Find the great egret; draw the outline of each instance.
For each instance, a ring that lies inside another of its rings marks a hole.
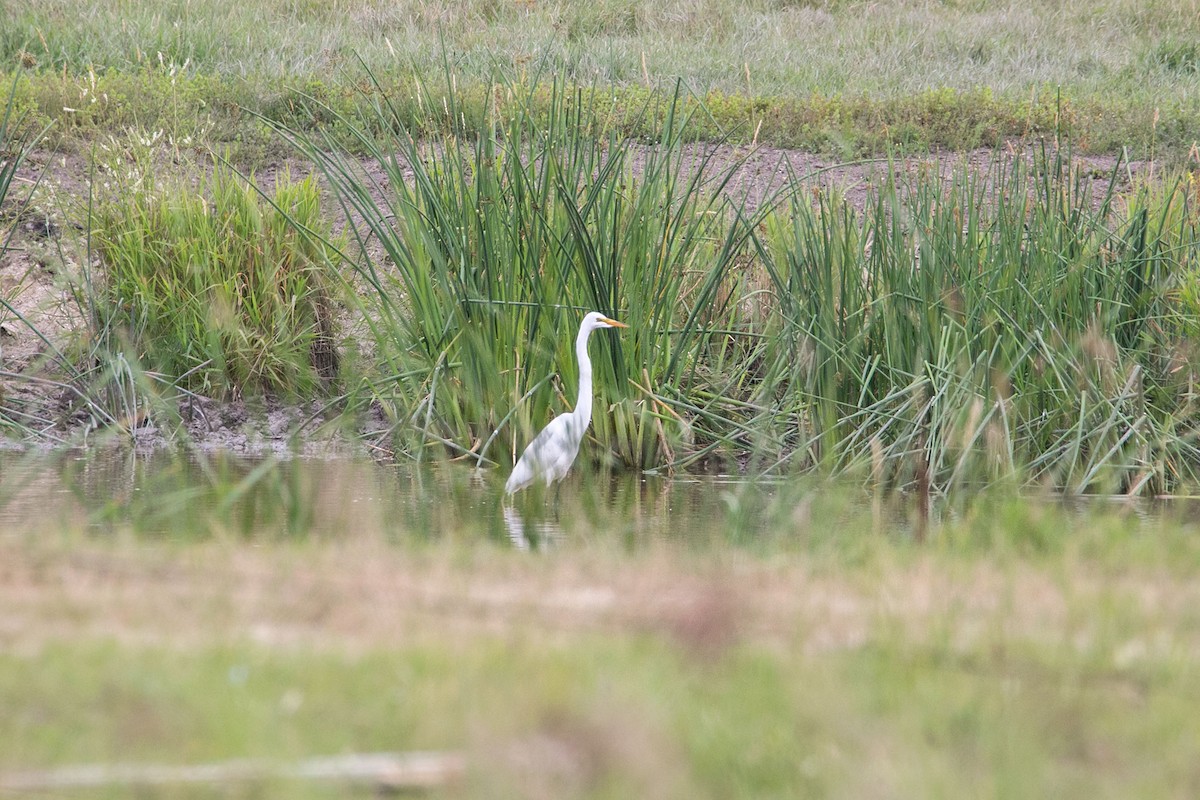
[[[577,456],[582,439],[591,419],[592,403],[592,368],[587,349],[589,337],[593,330],[605,328],[624,328],[628,326],[596,312],[590,312],[583,319],[576,340],[576,353],[579,370],[579,395],[574,411],[556,416],[526,448],[507,481],[505,488],[506,494],[512,494],[540,479],[548,486],[564,477]]]

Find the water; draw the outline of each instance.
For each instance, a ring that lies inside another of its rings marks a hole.
[[[586,545],[602,540],[630,547],[666,539],[696,542],[743,537],[754,519],[758,528],[777,493],[771,484],[709,478],[670,479],[627,473],[611,474],[580,468],[561,486],[547,491],[530,490],[507,500],[502,493],[503,475],[494,471],[481,473],[458,463],[427,467],[349,459],[248,459],[225,455],[142,454],[114,450],[43,455],[0,454],[0,533],[67,528],[102,535],[126,529],[152,537],[204,537],[216,534],[309,536],[329,538],[382,534],[399,542],[417,543],[452,539],[493,540],[531,551]]]
[[[670,478],[598,471],[581,464],[559,488],[526,491],[511,499],[503,495],[504,472],[479,472],[459,462],[426,466],[355,459],[249,459],[226,454],[142,454],[113,449],[82,453],[28,454],[0,452],[0,536],[72,530],[99,537],[127,534],[160,539],[199,540],[211,537],[349,539],[359,536],[381,537],[400,546],[488,543],[530,551],[604,547],[634,551],[666,542],[690,548],[748,548],[762,551],[832,549],[843,553],[881,535],[892,541],[923,538],[931,523],[969,520],[981,544],[998,535],[1039,543],[1057,539],[1055,518],[1069,525],[1116,516],[1148,522],[1168,517],[1191,525],[1200,519],[1200,503],[1183,499],[1166,502],[1003,495],[996,513],[978,507],[985,499],[958,497],[934,502],[931,519],[922,523],[911,495],[894,495],[881,501],[855,485],[795,479],[783,483],[691,476]]]

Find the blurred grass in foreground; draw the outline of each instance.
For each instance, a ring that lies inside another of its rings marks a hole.
[[[187,469],[115,459],[107,463],[65,462],[24,488],[61,498],[62,476],[85,510],[107,495],[115,499],[86,526],[35,514],[51,504],[18,494],[0,516],[0,709],[0,770],[98,762],[186,764],[241,757],[300,758],[360,750],[462,749],[470,764],[467,780],[437,797],[827,797],[940,796],[1172,797],[1200,786],[1195,708],[1200,699],[1200,536],[1185,507],[1096,501],[1075,506],[997,491],[935,510],[922,544],[904,500],[872,497],[842,483],[609,482],[597,474],[575,479],[555,503],[518,507],[528,521],[555,526],[536,556],[516,551],[506,539],[498,486],[478,485],[466,469],[405,470],[361,464],[294,461],[264,468],[231,462]],[[164,790],[151,796],[345,797],[345,788],[261,782],[239,787]],[[286,495],[305,512],[291,529],[269,500]],[[142,493],[156,497],[163,517],[145,514]],[[225,514],[214,499],[241,492]]]

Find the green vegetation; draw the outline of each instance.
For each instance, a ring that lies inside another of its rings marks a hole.
[[[942,507],[919,543],[899,507],[878,508],[845,484],[733,485],[577,480],[540,522],[556,528],[539,559],[512,550],[498,525],[499,487],[474,484],[462,469],[410,472],[342,461],[246,465],[109,455],[37,465],[46,473],[0,512],[0,604],[10,610],[0,657],[0,771],[85,763],[185,764],[250,757],[294,759],[349,752],[432,749],[463,751],[470,767],[466,781],[442,794],[457,797],[527,796],[540,787],[554,797],[654,797],[963,795],[985,786],[995,796],[1169,797],[1197,783],[1196,582],[1200,537],[1185,510],[1092,504],[1075,508],[996,492],[957,511]],[[346,796],[345,787],[269,783],[164,790],[173,796]],[[46,497],[63,498],[56,505],[102,526],[46,518]],[[314,512],[296,524],[279,517],[277,507],[298,504]]]
[[[0,121],[0,263],[4,258],[44,172],[40,172],[35,182],[19,197],[15,184],[19,187],[18,172],[46,131],[23,125],[24,118],[14,110],[18,80],[14,78]],[[0,434],[11,430],[20,432],[29,430],[22,419],[8,411],[7,393],[4,382],[0,380]],[[4,325],[12,325],[17,321],[25,322],[23,317],[8,300],[9,291],[0,291],[0,338],[8,332]],[[23,276],[14,282],[18,287],[24,279]],[[5,371],[5,365],[0,360],[0,371]]]
[[[516,86],[490,118],[491,135],[471,138],[465,129],[416,140],[382,93],[374,116],[356,123],[317,103],[313,109],[353,131],[387,178],[387,190],[324,139],[280,125],[281,133],[321,167],[345,211],[387,255],[363,266],[364,303],[380,364],[372,395],[393,411],[401,451],[421,455],[426,445],[482,459],[515,452],[573,393],[572,335],[581,313],[593,307],[633,323],[623,337],[598,337],[596,457],[643,469],[679,469],[703,460],[728,466],[749,458],[752,471],[822,468],[863,473],[885,486],[940,491],[999,480],[1048,484],[1075,492],[1170,492],[1196,483],[1195,407],[1187,362],[1196,345],[1198,311],[1191,285],[1200,267],[1200,236],[1191,180],[1147,185],[1126,198],[1113,195],[1121,164],[1114,165],[1105,196],[1092,196],[1093,175],[1078,172],[1063,152],[997,159],[988,170],[963,169],[947,182],[928,169],[905,179],[896,172],[869,192],[861,212],[835,192],[812,195],[794,175],[773,201],[755,209],[720,193],[738,166],[685,151],[686,105],[648,106],[645,114],[665,120],[649,149],[610,133],[589,92],[554,93],[549,116],[528,110]],[[463,122],[452,94],[446,106],[425,116]]]
[[[320,164],[345,210],[361,220],[362,250],[371,238],[383,248],[386,257],[369,261],[363,271],[366,311],[383,374],[375,391],[403,424],[401,442],[407,451],[420,453],[428,443],[503,461],[575,391],[574,331],[586,310],[599,309],[633,322],[625,337],[597,337],[596,380],[600,388],[595,430],[606,451],[627,465],[642,468],[665,464],[682,436],[681,417],[660,404],[654,393],[693,398],[684,389],[690,384],[712,385],[696,371],[721,371],[721,343],[713,342],[714,331],[733,322],[733,270],[747,234],[725,210],[719,193],[703,188],[710,178],[720,187],[732,168],[709,169],[705,162],[685,171],[675,117],[669,112],[658,150],[649,153],[635,176],[631,146],[614,135],[590,135],[598,119],[585,94],[557,94],[549,120],[524,112],[494,116],[497,134],[470,141],[458,132],[422,144],[404,136],[360,137],[387,177],[387,190],[326,144],[286,130],[305,156]],[[381,106],[376,129],[402,124]],[[720,418],[709,414],[695,421],[703,427]],[[446,114],[459,117],[452,97]]]
[[[1135,155],[1188,161],[1196,117],[1188,105],[1160,107],[1119,103],[1101,97],[1078,103],[1049,88],[1019,98],[998,96],[992,89],[942,89],[883,100],[866,96],[819,95],[759,97],[715,90],[691,93],[684,102],[695,118],[686,135],[693,140],[717,139],[833,153],[846,159],[899,147],[913,150],[994,147],[1013,139],[1060,136],[1073,142],[1081,153],[1105,153],[1126,148]],[[34,121],[56,120],[57,146],[76,151],[118,129],[160,130],[182,146],[228,150],[232,159],[247,167],[271,163],[287,154],[254,115],[260,114],[320,136],[328,135],[342,148],[358,153],[359,140],[329,115],[307,116],[295,94],[311,95],[343,116],[371,114],[371,102],[358,83],[285,79],[265,94],[229,77],[171,75],[168,70],[150,68],[138,73],[113,72],[68,78],[59,73],[19,74],[18,100]],[[593,99],[615,132],[634,138],[652,138],[662,120],[643,114],[648,101],[666,102],[674,88],[655,90],[639,86],[606,86],[605,96]],[[445,128],[427,115],[418,87],[437,75],[380,75],[405,126],[416,133],[437,134]],[[455,101],[469,126],[482,126],[495,105],[492,82],[471,84],[464,81]],[[502,69],[497,82],[501,85],[526,78]],[[548,89],[546,101],[531,108],[541,114],[550,114]]]
[[[1094,199],[1061,150],[1000,160],[986,176],[964,169],[946,186],[933,174],[883,180],[860,210],[832,193],[811,202],[801,175],[754,209],[720,193],[739,165],[686,148],[694,140],[799,144],[842,153],[882,152],[894,145],[956,146],[1054,140],[1056,146],[1182,156],[1191,145],[1194,47],[1175,3],[1110,3],[1045,15],[1039,7],[806,5],[487,3],[470,0],[454,7],[346,1],[335,10],[294,3],[279,8],[209,1],[143,13],[102,2],[80,15],[59,4],[15,3],[0,48],[19,65],[9,109],[27,127],[53,117],[64,149],[91,144],[100,173],[79,221],[87,241],[62,258],[84,331],[71,348],[31,326],[47,344],[36,363],[51,363],[90,425],[132,431],[148,415],[175,423],[180,395],[303,397],[326,385],[336,366],[334,293],[347,288],[364,355],[330,405],[358,412],[374,401],[391,419],[394,450],[418,458],[444,453],[502,465],[574,393],[570,334],[580,313],[597,307],[634,324],[628,335],[597,339],[600,406],[593,430],[595,460],[663,472],[694,467],[852,471],[889,487],[941,490],[1011,479],[1077,491],[1168,492],[1196,483],[1190,359],[1196,336],[1196,223],[1190,176]],[[261,196],[210,161],[218,143],[240,164],[298,152],[321,171],[345,215],[346,249],[311,181],[276,186]],[[42,416],[18,426],[30,437],[53,426]],[[1122,25],[1124,44],[1094,34]]]
[[[15,77],[0,120],[0,209],[4,212],[0,219],[4,226],[0,230],[0,257],[7,250],[20,217],[20,211],[36,187],[29,188],[25,198],[15,198],[12,204],[15,208],[9,206],[8,199],[19,169],[45,131],[35,134],[27,130],[18,132],[23,120],[14,116],[14,111],[18,81]]]
[[[795,431],[794,447],[782,456],[817,463],[869,463],[882,474],[919,481],[912,471],[928,470],[927,480],[946,488],[1016,475],[1081,492],[1160,492],[1195,483],[1200,460],[1193,434],[1199,421],[1186,364],[1194,357],[1198,312],[1191,286],[1199,268],[1198,212],[1191,186],[1171,182],[1118,201],[1110,194],[1092,197],[1091,177],[1072,171],[1062,158],[996,162],[988,174],[960,173],[945,187],[925,174],[898,186],[895,177],[870,199],[862,214],[831,197],[814,204],[794,198],[785,215],[771,214],[761,256],[775,288],[781,326],[772,338],[771,369],[755,402],[772,410],[781,429]]]
[[[0,85],[13,86],[0,125],[0,435],[62,447],[0,457],[0,772],[93,762],[185,763],[430,748],[462,751],[470,771],[445,797],[1170,797],[1199,795],[1200,533],[1187,500],[1156,504],[1137,497],[1194,492],[1200,479],[1195,367],[1200,344],[1199,20],[1188,0],[1105,0],[1091,4],[733,0],[388,0],[194,0],[154,3],[9,0],[0,7]],[[631,325],[592,338],[598,402],[583,456],[559,495],[504,501],[497,478],[536,429],[575,400],[574,332],[592,308]],[[694,142],[806,147],[837,158],[880,157],[864,189],[791,173],[747,196],[746,147],[709,149]],[[217,441],[251,449],[243,422],[260,413],[279,457],[321,421],[392,464],[274,458],[248,464],[205,449]],[[154,796],[346,796],[347,788],[270,782],[161,789]],[[904,159],[925,148],[1003,146],[944,177],[941,163]],[[139,448],[74,450],[103,433]],[[1112,156],[1102,170],[1078,168],[1082,152]],[[745,472],[740,483],[695,474]]]
[[[539,785],[558,798],[793,796],[872,797],[879,791],[945,796],[977,793],[982,782],[1000,797],[1021,797],[1048,789],[1063,798],[1125,797],[1166,798],[1199,780],[1192,756],[1198,731],[1187,709],[1199,701],[1192,667],[1165,657],[1114,667],[1119,642],[1098,644],[1079,652],[1054,644],[1033,645],[993,632],[977,645],[905,644],[886,637],[861,650],[811,657],[799,642],[783,648],[738,647],[714,666],[691,661],[675,647],[631,634],[604,639],[577,633],[556,645],[479,636],[460,644],[404,645],[349,655],[232,642],[179,651],[166,647],[125,648],[103,643],[55,644],[35,660],[0,656],[0,697],[8,710],[0,729],[15,745],[5,750],[5,766],[108,762],[195,763],[248,755],[300,759],[319,753],[465,747],[473,765],[464,784],[434,797],[523,797]],[[216,796],[303,797],[373,796],[371,789],[270,783],[214,790]],[[214,791],[174,789],[169,796],[214,796]],[[993,653],[1008,646],[1016,651],[999,659]],[[1135,630],[1114,631],[1137,641]],[[546,764],[546,749],[559,758]]]
[[[312,178],[260,195],[222,166],[198,190],[154,178],[175,143],[153,138],[100,164],[107,181],[88,223],[102,273],[85,272],[76,300],[92,328],[71,377],[96,424],[131,430],[148,414],[171,422],[178,393],[310,395],[335,369],[332,293],[343,290],[365,335],[346,393],[330,400],[355,415],[372,403],[388,415],[393,451],[414,458],[464,457],[481,464],[504,464],[575,394],[573,335],[582,313],[595,308],[631,323],[630,331],[593,342],[598,398],[589,451],[592,460],[666,472],[707,464],[727,471],[852,473],[887,488],[938,493],[1008,481],[1080,492],[1148,494],[1183,491],[1197,484],[1196,411],[1189,364],[1200,334],[1195,278],[1200,271],[1200,231],[1192,176],[1158,180],[1117,196],[1122,164],[1099,176],[1078,171],[1064,151],[1000,157],[986,170],[965,166],[947,181],[930,169],[904,177],[894,168],[868,190],[861,210],[835,190],[812,193],[795,174],[757,208],[724,191],[740,164],[684,145],[699,111],[682,94],[664,104],[649,98],[638,116],[658,122],[650,146],[628,140],[612,122],[604,91],[531,84],[505,85],[483,121],[469,122],[448,75],[445,93],[422,86],[416,114],[428,122],[419,137],[404,126],[411,113],[374,83],[369,114],[350,117],[314,98],[297,98],[299,112],[326,119],[343,134],[264,117],[260,120],[320,171],[345,219],[336,237]],[[340,135],[353,136],[363,161],[340,148]],[[1106,177],[1107,193],[1094,197],[1090,185]]]
[[[319,192],[312,178],[294,183],[285,175],[265,202],[254,188],[222,168],[215,171],[209,183],[196,191],[184,185],[160,185],[153,180],[153,166],[129,165],[129,175],[116,177],[115,198],[99,203],[92,236],[105,270],[95,283],[96,298],[90,298],[97,336],[118,343],[120,350],[142,367],[171,377],[190,390],[218,396],[261,391],[306,395],[336,375],[337,356],[333,341],[331,251],[316,236],[331,240],[329,223],[320,214]]]
[[[435,71],[445,48],[467,78],[485,77],[499,64],[561,74],[570,82],[671,84],[678,75],[694,76],[698,88],[737,92],[756,89],[765,94],[908,94],[930,88],[990,86],[1001,91],[1027,92],[1029,87],[1059,84],[1074,91],[1183,98],[1196,81],[1196,22],[1190,4],[1176,0],[1102,0],[1084,7],[1053,8],[1025,0],[998,7],[986,2],[875,4],[859,1],[775,2],[601,0],[589,3],[561,0],[503,3],[486,0],[443,2],[344,0],[335,3],[201,0],[155,8],[132,8],[119,0],[101,0],[82,10],[68,0],[12,0],[0,55],[49,72],[86,73],[87,69],[129,71],[166,62],[197,73],[243,77],[252,82],[287,75],[305,79],[323,77],[361,54],[376,72],[400,64]]]
[[[394,2],[351,0],[330,4],[205,0],[143,8],[106,0],[80,10],[75,3],[12,0],[0,38],[0,63],[29,72],[20,98],[44,118],[62,119],[58,132],[69,140],[89,140],[129,125],[166,131],[176,138],[230,145],[249,163],[273,148],[246,110],[279,118],[289,113],[294,89],[316,94],[343,112],[361,106],[359,56],[400,97],[413,98],[418,84],[439,75],[448,60],[471,119],[484,120],[493,84],[558,76],[566,85],[611,87],[615,107],[633,135],[647,133],[634,114],[649,94],[670,95],[679,77],[711,110],[710,126],[693,132],[729,131],[737,139],[856,155],[896,145],[959,148],[994,145],[1009,137],[1068,132],[1078,152],[1110,152],[1127,146],[1134,157],[1185,156],[1195,138],[1200,71],[1194,67],[1200,24],[1186,0],[1112,0],[1057,9],[1029,0],[998,7],[991,3],[735,2],[728,0],[601,0]]]

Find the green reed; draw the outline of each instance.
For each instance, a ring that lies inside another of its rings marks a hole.
[[[880,481],[945,489],[1015,476],[1076,491],[1160,492],[1196,480],[1198,415],[1187,356],[1194,349],[1198,309],[1191,287],[1200,259],[1195,199],[1182,184],[1138,192],[1122,203],[1111,193],[1093,197],[1088,176],[1070,168],[1066,157],[1041,156],[997,161],[987,175],[961,172],[945,187],[935,174],[920,174],[904,183],[893,173],[860,212],[825,196],[816,206],[797,198],[770,218],[758,249],[778,295],[779,331],[760,402],[780,408],[791,437],[781,459],[840,468],[868,464]]]
[[[319,164],[349,218],[356,221],[366,259],[361,271],[365,311],[382,372],[373,389],[395,420],[402,448],[420,455],[426,443],[478,461],[509,462],[537,428],[574,403],[577,377],[573,342],[584,313],[595,309],[630,323],[629,331],[594,335],[591,346],[597,395],[592,434],[602,458],[645,469],[667,463],[705,437],[722,442],[729,437],[719,399],[701,400],[692,390],[710,381],[704,374],[737,318],[738,276],[732,269],[745,248],[746,232],[719,194],[733,167],[715,167],[703,154],[687,169],[681,135],[686,122],[675,105],[646,111],[666,119],[655,146],[639,147],[610,130],[591,104],[598,93],[553,89],[548,102],[542,93],[533,112],[536,85],[504,84],[484,136],[468,136],[452,90],[433,100],[427,86],[418,99],[445,133],[417,142],[376,84],[375,115],[353,126],[370,161],[366,167],[296,130],[282,130],[304,155]]]

